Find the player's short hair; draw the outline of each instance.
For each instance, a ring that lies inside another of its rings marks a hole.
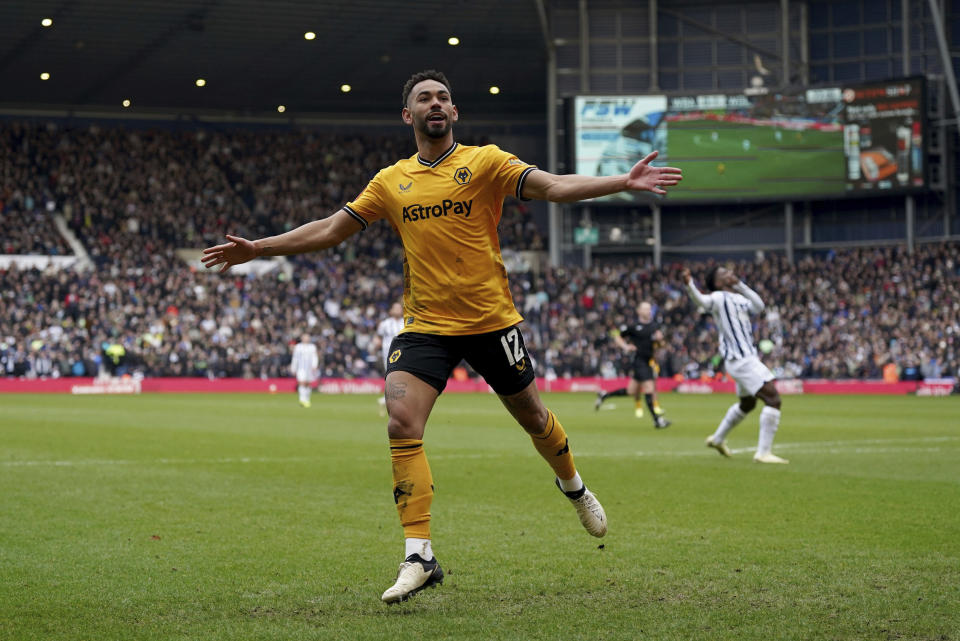
[[[705,284],[708,290],[712,292],[717,290],[716,283],[716,276],[720,266],[714,266],[707,274],[705,278]]]
[[[452,93],[451,86],[445,75],[441,72],[433,69],[429,69],[413,74],[405,83],[402,90],[402,105],[406,108],[409,96],[414,86],[425,80],[434,80],[444,85],[449,93]]]

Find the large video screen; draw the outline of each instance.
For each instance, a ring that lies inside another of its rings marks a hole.
[[[811,89],[791,93],[694,95],[686,96],[577,96],[573,102],[574,160],[577,174],[613,175],[627,172],[635,162],[656,148],[660,154],[655,164],[681,166],[685,180],[670,192],[665,202],[804,199],[891,192],[925,187],[924,88],[922,77],[880,83]],[[618,195],[601,200],[628,202],[651,195]]]

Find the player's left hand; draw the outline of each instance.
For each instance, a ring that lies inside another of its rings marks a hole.
[[[204,249],[201,261],[207,269],[220,265],[219,273],[223,273],[231,266],[247,262],[257,257],[257,252],[253,243],[246,239],[227,234],[226,237],[230,242]]]
[[[658,151],[653,151],[633,166],[628,174],[626,187],[630,190],[639,191],[649,191],[662,196],[668,192],[663,188],[677,185],[682,178],[682,170],[674,167],[654,167],[649,164],[658,156]]]

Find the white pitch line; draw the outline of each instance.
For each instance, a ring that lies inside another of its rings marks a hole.
[[[777,443],[776,449],[800,453],[823,454],[866,454],[920,452],[929,453],[942,451],[940,447],[906,445],[959,442],[960,436],[933,437],[849,440],[811,442]],[[222,457],[218,458],[191,458],[187,459],[167,458],[137,460],[115,459],[37,460],[10,460],[0,461],[0,467],[10,468],[23,467],[136,466],[164,465],[309,463],[322,463],[328,459],[322,457]],[[669,451],[648,451],[600,452],[578,451],[577,456],[600,458],[634,458],[715,457],[716,453],[706,447],[693,450]],[[499,458],[503,456],[502,451],[488,453],[452,454],[433,453],[429,457],[434,460],[454,460]],[[752,453],[756,447],[731,448],[734,454]],[[363,456],[357,459],[370,461],[386,459],[382,457]]]
[[[943,437],[921,437],[827,441],[813,442],[779,443],[774,445],[777,450],[787,449],[799,453],[869,453],[932,452],[941,451],[939,447],[911,447],[904,445],[883,448],[875,446],[920,443],[940,443],[960,441],[960,436],[945,436]],[[589,456],[599,458],[610,458],[657,457],[670,458],[679,457],[716,456],[716,452],[704,446],[704,449],[675,451],[641,451],[612,453],[608,452],[591,452],[577,451],[575,456]],[[731,452],[735,454],[753,453],[756,449],[756,445],[739,448],[731,448]]]
[[[960,436],[939,436],[937,437],[918,437],[875,439],[841,440],[832,441],[812,442],[807,443],[801,442],[778,444],[778,447],[791,448],[801,448],[807,445],[811,445],[821,447],[830,447],[854,445],[875,445],[905,443],[939,443],[953,441],[960,441]]]
[[[717,452],[704,448],[703,450],[673,451],[641,451],[614,453],[576,452],[576,456],[583,457],[615,459],[630,458],[670,458],[703,457],[716,458]],[[892,453],[922,452],[928,453],[944,451],[938,447],[903,447],[877,448],[873,447],[853,448],[834,448],[815,448],[790,450],[799,454],[859,454]],[[731,448],[731,453],[749,455],[755,452],[756,446],[744,448]],[[775,445],[774,450],[780,449]]]
[[[39,467],[43,466],[54,467],[105,466],[114,465],[118,466],[135,465],[179,465],[204,464],[268,463],[317,462],[324,460],[317,457],[240,457],[236,458],[218,458],[174,459],[168,458],[137,460],[109,459],[48,460],[16,460],[0,461],[0,467]]]

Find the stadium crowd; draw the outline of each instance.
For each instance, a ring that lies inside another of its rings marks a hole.
[[[3,148],[0,198],[2,253],[67,254],[70,249],[51,221],[58,211],[94,260],[92,271],[0,270],[0,376],[90,376],[102,371],[153,376],[268,377],[287,376],[291,348],[304,331],[315,337],[325,377],[378,376],[382,370],[376,326],[402,292],[402,249],[388,224],[373,225],[331,252],[288,259],[290,267],[261,275],[211,274],[193,269],[174,252],[220,242],[225,231],[251,237],[278,233],[334,211],[360,191],[375,170],[413,152],[402,139],[284,131],[130,130],[119,127],[8,123],[0,127]],[[780,377],[833,378],[880,378],[891,363],[905,379],[960,375],[960,247],[955,243],[923,244],[911,255],[901,247],[843,250],[804,257],[791,264],[778,254],[733,266],[768,304],[756,323],[756,337],[768,341],[764,359]],[[610,331],[632,319],[639,300],[653,301],[667,338],[658,355],[663,375],[715,376],[719,361],[711,317],[697,313],[679,282],[680,263],[658,268],[639,260],[591,268],[563,267],[510,274],[515,303],[526,319],[528,346],[542,374],[559,377],[627,374],[630,361],[610,340]],[[503,248],[543,249],[546,241],[521,202],[507,202],[500,228]],[[689,264],[700,283],[711,263]]]
[[[40,128],[13,123],[0,127],[0,254],[28,254],[61,255],[70,253],[68,246],[54,224],[53,213],[56,207],[50,185],[45,179],[45,172],[37,171],[36,166],[43,151],[41,146],[37,144]]]
[[[780,378],[883,378],[885,365],[894,364],[901,378],[935,378],[960,375],[960,266],[957,242],[920,245],[912,255],[902,247],[841,250],[803,257],[791,265],[783,255],[771,254],[758,261],[727,264],[766,301],[766,309],[754,322],[756,339],[769,341],[764,359]],[[607,337],[618,325],[634,321],[634,305],[643,299],[653,302],[667,338],[657,357],[664,375],[680,374],[688,378],[713,377],[720,363],[712,316],[697,312],[679,283],[680,262],[656,269],[646,263],[596,267],[589,271],[565,268],[547,274],[542,280],[514,277],[514,299],[546,353],[544,359],[562,376],[597,372],[610,374],[629,372],[629,357],[617,354]],[[701,283],[713,263],[687,263]]]
[[[0,363],[7,375],[92,375],[102,367],[157,376],[285,376],[290,347],[304,330],[315,337],[322,357],[324,377],[379,376],[379,340],[374,330],[402,289],[400,263],[370,256],[333,253],[297,259],[291,277],[281,271],[257,277],[200,273],[183,266],[170,270],[163,260],[126,274],[102,268],[89,272],[9,269],[0,273]],[[882,378],[884,366],[892,362],[904,378],[935,378],[960,374],[960,246],[948,244],[921,245],[913,256],[897,248],[844,251],[802,259],[791,265],[779,256],[734,265],[735,270],[766,300],[767,309],[756,321],[756,336],[771,341],[765,359],[780,377],[829,378]],[[690,378],[714,375],[719,362],[711,316],[697,313],[678,283],[679,264],[657,270],[644,263],[591,268],[559,268],[511,275],[515,303],[526,319],[529,347],[543,373],[560,377],[590,375],[614,376],[629,372],[629,360],[609,339],[609,331],[631,319],[638,300],[654,300],[668,339],[658,355],[664,375],[681,374]],[[123,358],[113,365],[106,352],[111,345],[123,346]],[[701,280],[710,264],[692,264]]]

